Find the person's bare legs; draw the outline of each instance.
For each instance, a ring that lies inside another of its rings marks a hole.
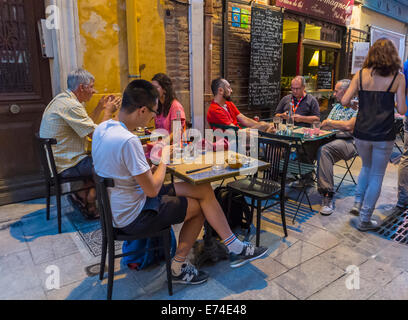
[[[214,229],[222,239],[225,239],[231,235],[232,233],[224,213],[221,207],[214,194],[214,192],[210,184],[205,184],[192,186],[191,184],[187,183],[175,183],[174,185],[177,196],[183,196],[197,200],[201,208],[203,214],[205,218],[208,222]]]
[[[185,219],[179,235],[179,241],[178,246],[176,251],[176,255],[183,257],[187,256],[195,242],[203,226],[205,219],[198,201],[191,198],[187,198],[188,202],[186,217]]]

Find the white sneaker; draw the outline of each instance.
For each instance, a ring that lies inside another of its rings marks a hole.
[[[323,196],[320,212],[321,215],[327,216],[331,215],[334,211],[334,199],[333,197],[331,198],[327,196]]]

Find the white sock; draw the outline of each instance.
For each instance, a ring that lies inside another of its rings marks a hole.
[[[172,273],[176,276],[180,275],[182,266],[186,261],[186,257],[182,257],[177,255],[175,255],[172,261],[171,267],[172,271]]]
[[[241,253],[244,247],[244,245],[233,233],[232,235],[227,238],[228,239],[223,240],[224,243],[227,247],[230,253],[239,254]]]

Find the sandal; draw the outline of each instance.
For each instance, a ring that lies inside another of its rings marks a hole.
[[[82,213],[85,217],[86,218],[90,220],[95,220],[100,218],[100,216],[95,202],[92,203],[87,203],[86,208],[85,207],[83,211],[81,211]]]
[[[79,196],[74,193],[67,196],[68,200],[73,207],[78,210],[82,212],[84,209],[85,211],[85,206],[83,202]]]

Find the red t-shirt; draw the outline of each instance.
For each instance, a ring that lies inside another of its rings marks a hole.
[[[232,122],[235,126],[239,126],[238,124],[237,117],[240,113],[236,106],[231,101],[226,101],[227,110],[214,101],[212,101],[207,114],[207,120],[210,125],[213,123],[215,124],[230,125]],[[211,128],[214,129],[216,128]]]

